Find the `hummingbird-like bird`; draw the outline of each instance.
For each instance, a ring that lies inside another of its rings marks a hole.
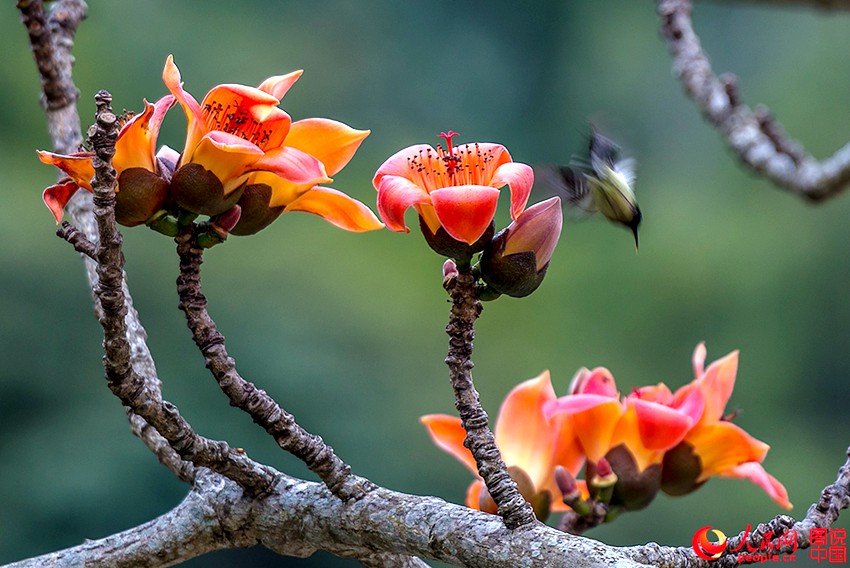
[[[601,133],[592,125],[587,157],[574,158],[570,165],[565,166],[553,165],[536,166],[537,179],[550,186],[563,201],[587,213],[600,212],[611,221],[629,228],[634,235],[636,251],[638,247],[638,229],[642,215],[635,197],[633,188],[635,180],[635,159],[621,157],[621,148],[613,141]]]

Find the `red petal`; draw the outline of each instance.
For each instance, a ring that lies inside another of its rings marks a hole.
[[[418,204],[430,204],[430,197],[424,189],[405,178],[393,175],[381,175],[378,190],[377,205],[380,216],[389,229],[399,232],[410,232],[404,221],[404,214],[411,205]]]
[[[637,414],[639,435],[643,446],[650,450],[657,451],[667,450],[677,445],[683,439],[694,422],[690,416],[668,407],[657,403],[636,399],[631,399],[631,403],[634,407]]]
[[[512,162],[500,165],[496,170],[489,185],[496,188],[508,185],[511,193],[511,208],[510,210],[511,218],[515,220],[522,213],[529,198],[534,179],[533,171],[531,167],[525,164]]]
[[[68,178],[45,189],[43,193],[43,201],[53,214],[57,224],[61,222],[65,206],[80,187],[75,181]]]
[[[466,185],[462,186],[448,187],[435,190],[430,193],[431,200],[440,223],[450,236],[457,240],[471,244],[475,243],[485,231],[493,219],[498,202],[499,190],[490,187]]]

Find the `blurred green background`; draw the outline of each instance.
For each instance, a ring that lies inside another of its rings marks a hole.
[[[93,116],[92,94],[103,87],[113,91],[115,107],[133,109],[166,93],[159,76],[167,54],[173,53],[189,91],[199,98],[218,82],[256,84],[271,74],[307,70],[282,104],[293,117],[329,116],[373,133],[333,185],[374,206],[373,172],[386,157],[410,143],[437,143],[440,130],[460,131],[459,141],[503,142],[519,162],[564,162],[584,148],[589,116],[623,142],[638,159],[637,192],[645,215],[638,256],[627,232],[596,218],[566,225],[545,282],[533,297],[488,303],[476,331],[475,374],[484,405],[494,417],[508,389],[548,368],[561,395],[578,366],[608,366],[624,391],[663,380],[674,389],[691,379],[691,350],[705,339],[711,360],[740,348],[740,371],[730,407],[743,410],[736,422],[772,446],[764,466],[787,486],[798,519],[836,474],[848,445],[850,313],[847,198],[813,208],[742,169],[675,82],[652,2],[617,1],[373,2],[116,2],[92,2],[77,41],[75,75],[85,127]],[[417,232],[348,234],[310,215],[289,214],[254,238],[234,238],[206,255],[204,288],[213,313],[243,374],[273,394],[307,429],[321,434],[358,473],[396,490],[462,501],[470,476],[462,466],[432,445],[417,418],[429,412],[454,412],[445,364],[447,304],[437,259]],[[4,199],[0,231],[0,563],[35,555],[128,529],[174,507],[188,491],[129,432],[123,410],[103,384],[100,329],[94,318],[80,260],[54,233],[54,222],[39,197],[57,173],[37,162],[34,150],[50,145],[38,99],[39,81],[15,7],[8,1],[0,14],[0,167]],[[740,74],[745,102],[764,102],[813,155],[824,157],[849,140],[848,15],[699,2],[694,21],[716,69]],[[238,411],[230,409],[207,373],[176,308],[177,263],[170,240],[142,228],[125,231],[128,278],[168,397],[202,434],[246,448],[251,456],[297,476],[311,476]],[[661,496],[649,507],[588,534],[609,543],[688,545],[695,530],[709,524],[730,534],[782,512],[763,492],[747,482],[716,479],[684,499]],[[324,553],[306,560],[282,558],[257,548],[209,555],[186,566],[354,566]],[[182,148],[184,119],[179,109],[168,117],[160,142]],[[506,206],[496,218],[504,227]]]

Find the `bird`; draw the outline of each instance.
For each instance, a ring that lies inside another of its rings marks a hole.
[[[603,134],[592,124],[587,155],[573,159],[569,165],[543,164],[535,165],[535,178],[559,195],[567,206],[589,213],[599,212],[612,222],[630,229],[634,237],[636,252],[638,248],[638,228],[643,217],[634,194],[635,172],[635,159],[622,157],[619,145],[610,138]]]

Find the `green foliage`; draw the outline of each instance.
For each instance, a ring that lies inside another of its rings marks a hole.
[[[307,70],[282,104],[293,117],[329,116],[373,133],[333,185],[372,205],[371,175],[389,153],[452,128],[464,139],[501,142],[522,162],[564,162],[585,147],[586,120],[592,115],[638,158],[637,192],[644,214],[639,257],[629,235],[598,219],[566,224],[543,286],[530,298],[489,303],[477,328],[475,381],[492,416],[510,387],[549,368],[559,395],[578,366],[607,365],[623,389],[663,381],[675,388],[691,379],[690,354],[698,341],[706,340],[711,360],[740,347],[741,365],[731,407],[744,409],[737,423],[772,445],[765,467],[787,486],[798,517],[834,477],[848,442],[846,354],[850,352],[850,300],[846,198],[813,208],[741,170],[675,83],[651,2],[553,2],[435,3],[263,2],[163,2],[90,2],[90,16],[80,29],[75,70],[84,122],[94,115],[93,94],[102,87],[113,91],[116,108],[135,109],[167,92],[159,78],[166,55],[174,52],[196,95],[221,82],[255,84],[271,74]],[[209,307],[244,375],[270,392],[310,430],[321,434],[357,472],[394,489],[462,501],[469,474],[431,444],[416,418],[425,413],[454,411],[445,365],[447,303],[441,285],[441,263],[416,234],[347,234],[310,215],[288,215],[254,238],[233,238],[208,253],[204,267]],[[129,433],[123,410],[105,388],[100,361],[100,335],[78,257],[53,234],[53,220],[39,198],[56,174],[36,160],[35,149],[49,145],[38,101],[38,78],[12,3],[0,15],[0,162],[5,200],[0,225],[0,433],[0,562],[12,561],[129,528],[173,507],[187,491]],[[847,128],[846,20],[814,12],[700,4],[694,19],[718,71],[740,71],[744,100],[769,104],[791,133],[821,157],[848,141]],[[310,476],[245,416],[229,408],[204,368],[176,307],[176,256],[168,239],[141,228],[125,231],[128,278],[169,397],[201,433],[245,447],[249,454],[295,475]],[[714,480],[685,499],[663,498],[590,534],[614,545],[649,541],[686,546],[696,529],[708,523],[730,534],[781,512],[761,491],[740,481]],[[255,566],[331,566],[333,559],[293,560],[260,554]],[[181,148],[183,119],[179,110],[168,116],[160,141]],[[196,560],[195,566],[243,566],[249,553],[233,553]],[[507,224],[505,202],[496,223]]]

